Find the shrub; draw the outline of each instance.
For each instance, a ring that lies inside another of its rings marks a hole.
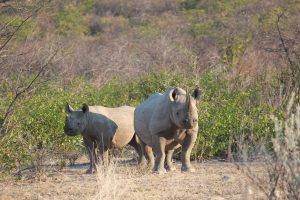
[[[198,106],[199,112],[199,133],[197,141],[197,145],[195,153],[199,160],[206,157],[219,155],[220,156],[229,155],[237,150],[238,141],[242,138],[246,138],[249,140],[257,141],[261,139],[271,138],[273,134],[273,130],[271,120],[269,116],[271,109],[270,107],[262,104],[261,105],[253,98],[258,91],[251,88],[244,88],[235,86],[227,80],[224,79],[209,72],[201,77],[200,85],[204,92],[204,94]]]

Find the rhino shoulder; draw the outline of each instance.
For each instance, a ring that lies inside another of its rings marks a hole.
[[[170,103],[169,99],[169,95],[170,93],[173,89],[173,87],[169,87],[164,93],[160,95],[160,96],[157,100],[156,105],[150,120],[149,125],[150,132],[153,134],[158,134],[158,133],[168,129],[171,127],[170,113],[170,109],[169,103]]]

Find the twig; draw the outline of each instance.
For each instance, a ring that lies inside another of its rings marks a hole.
[[[286,45],[282,35],[282,33],[279,26],[280,19],[282,18],[283,14],[282,12],[280,15],[279,13],[276,24],[277,31],[279,35],[280,40],[283,47],[283,49],[286,55],[286,57],[291,67],[293,66],[293,63],[291,59],[289,54],[289,50]]]

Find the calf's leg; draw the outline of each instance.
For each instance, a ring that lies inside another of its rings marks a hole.
[[[90,163],[89,167],[86,172],[87,173],[93,173],[93,168],[95,164],[95,160],[94,156],[95,158],[94,151],[95,151],[93,142],[89,139],[84,137],[83,140],[88,152]]]

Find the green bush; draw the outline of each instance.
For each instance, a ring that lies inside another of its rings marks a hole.
[[[273,134],[273,124],[270,118],[271,106],[261,104],[253,98],[259,91],[255,90],[255,88],[242,88],[234,86],[228,80],[224,80],[217,76],[209,73],[201,77],[201,85],[205,93],[199,104],[199,134],[197,143],[198,147],[197,157],[201,159],[210,156],[223,155],[227,155],[228,145],[230,145],[234,152],[237,152],[237,146],[239,145],[239,141],[248,142],[252,145],[257,144],[260,140],[269,141]]]

